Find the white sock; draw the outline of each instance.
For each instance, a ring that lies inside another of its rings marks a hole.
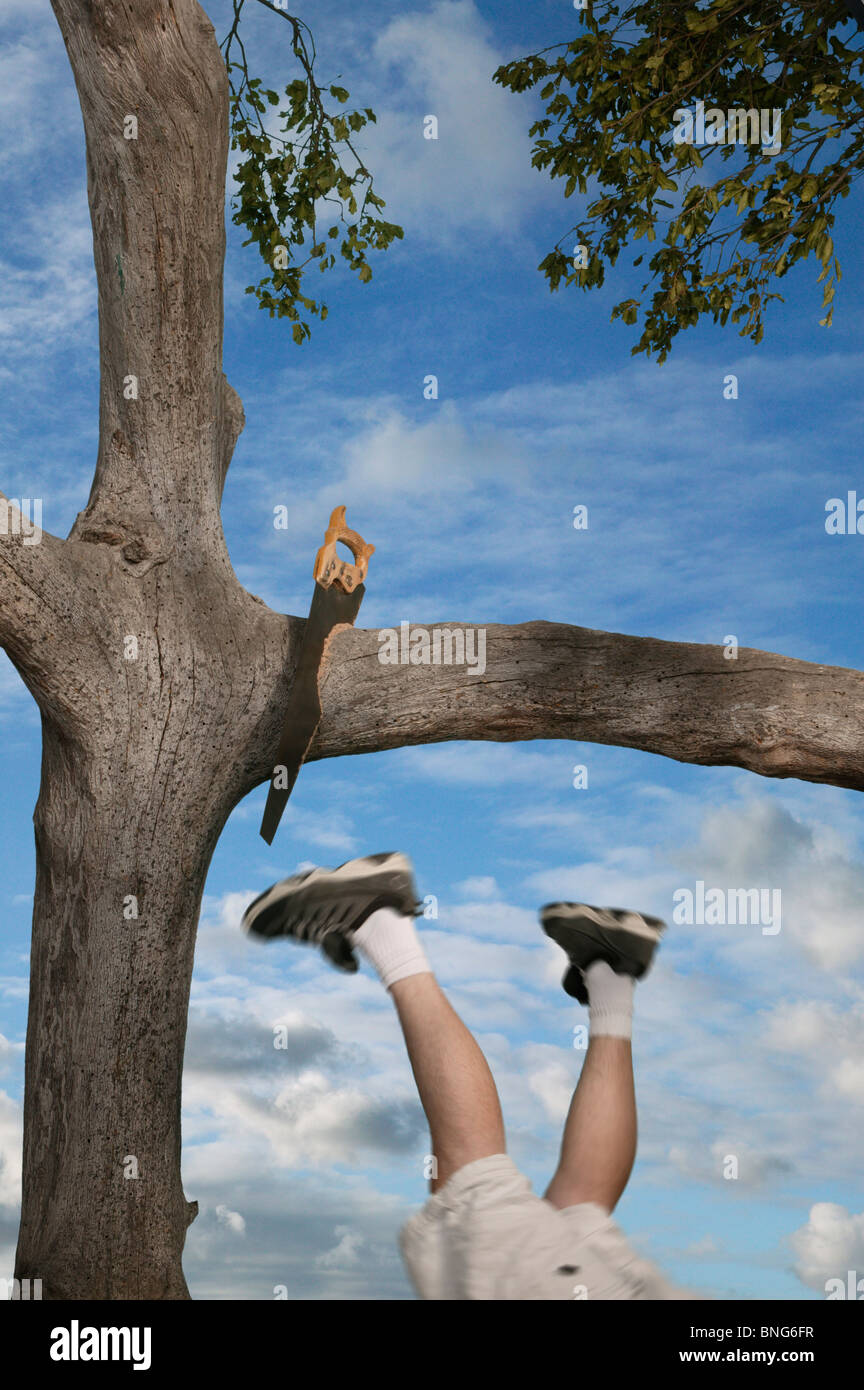
[[[415,929],[413,917],[400,914],[394,908],[384,907],[376,910],[353,935],[352,940],[376,970],[386,988],[398,981],[418,973],[432,973],[432,968],[421,945]]]
[[[630,1039],[632,1035],[633,998],[635,981],[631,976],[617,974],[606,961],[599,960],[592,963],[583,973],[589,996],[589,1036],[609,1036]]]

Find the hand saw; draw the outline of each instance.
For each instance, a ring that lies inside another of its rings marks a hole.
[[[320,679],[330,638],[337,628],[353,624],[365,593],[364,583],[369,559],[375,548],[345,524],[345,506],[339,506],[332,511],[323,546],[317,552],[313,572],[315,585],[287,703],[282,734],[276,757],[260,833],[267,843],[271,845],[285,807],[321,719]],[[353,563],[343,559],[336,549],[339,541],[351,551]]]

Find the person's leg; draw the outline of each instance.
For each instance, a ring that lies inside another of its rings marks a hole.
[[[433,1193],[459,1169],[472,1161],[505,1152],[505,1136],[497,1090],[482,1051],[441,992],[413,924],[418,905],[411,863],[399,852],[366,856],[332,869],[320,868],[284,879],[258,896],[245,910],[242,923],[250,936],[264,941],[283,937],[318,945],[334,966],[352,974],[359,968],[355,948],[372,964],[396,1005],[421,1100],[430,1125],[433,1156],[437,1159],[437,1173],[430,1183]]]
[[[473,1160],[505,1152],[506,1141],[501,1108],[495,1083],[485,1058],[474,1037],[456,1014],[430,970],[404,978],[390,985],[420,1098],[430,1127],[431,1150],[437,1162],[436,1175],[430,1182],[430,1191],[435,1192],[452,1175]]]
[[[612,1213],[626,1186],[636,1155],[637,1121],[630,1037],[634,980],[617,974],[604,962],[595,962],[584,972],[589,998],[589,1046],[565,1125],[558,1167],[544,1197],[558,1209],[591,1201]]]
[[[614,1210],[630,1176],[636,1152],[637,1125],[630,1042],[619,1038],[600,1036],[590,1041],[578,1084],[572,1099],[564,1131],[558,1167],[544,1197],[557,1207],[563,1208],[585,1202],[595,1202],[610,1213]]]

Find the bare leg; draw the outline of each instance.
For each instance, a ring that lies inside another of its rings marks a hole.
[[[601,1035],[591,1038],[577,1087],[574,1093],[564,1131],[558,1168],[545,1194],[546,1199],[559,1209],[586,1202],[597,1203],[611,1214],[625,1188],[635,1159],[637,1134],[637,1121],[631,1047],[629,1039]]]
[[[417,973],[394,983],[390,989],[399,1017],[419,1094],[430,1128],[432,1151],[437,1161],[437,1176],[429,1182],[432,1193],[460,1168],[477,1159],[505,1151],[506,1141],[500,1104],[494,1080],[480,1047],[453,1009],[432,973]]]

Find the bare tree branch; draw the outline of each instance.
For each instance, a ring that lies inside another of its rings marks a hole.
[[[65,542],[43,530],[35,508],[23,508],[0,492],[0,642],[41,705],[59,710],[63,703],[62,697],[55,703],[51,697],[64,682],[63,668],[68,665],[70,653],[70,609],[74,604],[74,594]]]
[[[473,676],[465,665],[382,665],[377,631],[349,630],[334,640],[332,663],[324,688],[324,715],[309,758],[323,758],[447,740],[493,740],[568,739],[636,748],[689,763],[739,766],[767,777],[787,777],[864,790],[864,672],[815,664],[743,647],[735,660],[724,659],[723,648],[616,634],[546,622],[486,627],[486,670]],[[439,624],[451,630],[462,625]]]

